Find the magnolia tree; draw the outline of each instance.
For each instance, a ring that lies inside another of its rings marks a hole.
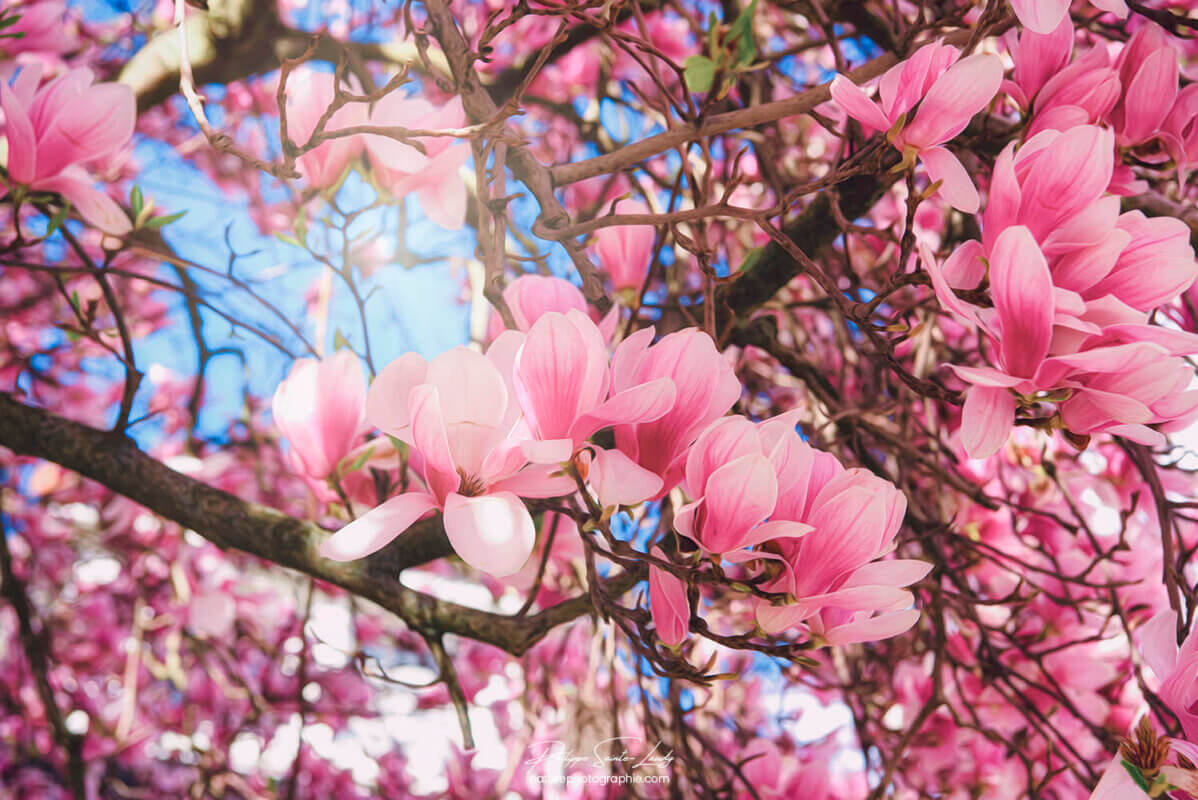
[[[728,798],[1198,798],[1198,456],[1186,449],[1198,417],[1195,165],[1198,160],[1198,15],[1188,0],[691,1],[560,0],[156,0],[9,0],[0,14],[0,787],[11,798],[723,797]]]

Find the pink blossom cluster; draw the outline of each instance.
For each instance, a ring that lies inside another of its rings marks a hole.
[[[793,413],[755,424],[741,416],[723,416],[740,395],[740,384],[707,335],[690,328],[654,340],[653,328],[642,329],[621,342],[609,356],[604,334],[561,280],[530,276],[515,281],[509,294],[529,330],[502,332],[484,354],[460,346],[430,361],[410,352],[383,368],[365,398],[355,357],[344,351],[319,362],[299,361],[274,396],[275,416],[290,442],[292,462],[311,478],[332,477],[354,450],[365,421],[404,446],[424,489],[410,487],[340,529],[321,547],[324,556],[345,561],[370,555],[434,510],[442,512],[445,530],[456,553],[472,567],[501,578],[524,569],[536,542],[536,526],[525,500],[573,495],[583,480],[601,508],[628,507],[665,495],[681,483],[691,502],[676,510],[674,528],[717,562],[763,562],[763,589],[787,598],[783,605],[757,604],[757,622],[770,635],[801,627],[835,645],[884,638],[907,630],[919,617],[911,593],[902,588],[923,578],[931,565],[915,560],[885,560],[905,513],[905,499],[891,484],[862,470],[847,470],[833,457],[815,450],[798,436]],[[655,565],[650,575],[650,602],[659,637],[670,646],[683,641],[691,611],[682,579]],[[615,448],[602,448],[588,440],[602,429],[613,429]],[[549,307],[564,300],[564,313]]]
[[[1009,145],[997,159],[981,239],[961,244],[941,266],[926,247],[921,255],[942,306],[962,321],[981,328],[993,344],[997,367],[952,366],[958,377],[970,384],[963,412],[962,434],[967,452],[975,458],[990,455],[1006,441],[1018,410],[1047,402],[1059,413],[1056,424],[1080,437],[1106,431],[1151,444],[1163,442],[1160,431],[1185,427],[1198,409],[1198,394],[1190,390],[1192,370],[1181,356],[1198,351],[1198,337],[1149,323],[1152,310],[1177,298],[1198,276],[1187,226],[1172,217],[1148,218],[1140,211],[1120,212],[1119,197],[1106,192],[1112,180],[1114,140],[1111,130],[1083,124],[1064,131],[1044,130],[1017,148]],[[986,308],[959,298],[957,292],[976,288],[986,280],[994,306]]]

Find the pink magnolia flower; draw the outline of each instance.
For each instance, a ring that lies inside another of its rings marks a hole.
[[[565,313],[549,312],[540,317],[528,332],[516,358],[513,373],[515,393],[535,441],[526,443],[525,450],[534,462],[557,463],[568,461],[588,437],[604,427],[657,420],[674,406],[676,395],[674,383],[669,377],[658,377],[631,385],[613,384],[604,339],[599,329],[589,317],[577,310]]]
[[[405,354],[382,370],[370,389],[365,410],[369,422],[411,446],[413,458],[427,491],[411,490],[390,499],[344,527],[321,545],[321,555],[337,560],[350,560],[368,555],[387,544],[417,520],[438,509],[443,511],[445,531],[456,553],[471,566],[498,577],[514,574],[523,566],[534,546],[535,530],[531,516],[519,497],[545,497],[570,493],[574,484],[549,477],[547,470],[522,472],[526,462],[514,430],[520,418],[504,374],[519,343],[519,333],[497,339],[485,356],[461,346],[428,362],[416,353]]]
[[[1189,84],[1178,93],[1172,108],[1161,125],[1160,136],[1170,155],[1176,163],[1181,174],[1179,182],[1185,182],[1185,173],[1191,165],[1198,161],[1198,84]]]
[[[1111,131],[1083,124],[1065,132],[1045,131],[1029,139],[1017,153],[1009,146],[996,161],[988,206],[983,216],[983,242],[965,242],[941,266],[922,249],[920,253],[941,304],[959,319],[982,328],[994,346],[997,368],[952,366],[959,377],[970,385],[962,415],[962,441],[967,453],[978,459],[994,453],[1008,437],[1018,402],[1036,403],[1053,394],[1067,428],[1079,435],[1107,431],[1147,443],[1160,443],[1161,434],[1147,425],[1169,428],[1191,418],[1196,400],[1187,390],[1186,363],[1177,357],[1198,350],[1196,339],[1149,324],[1148,311],[1180,294],[1198,275],[1186,225],[1167,218],[1149,219],[1138,211],[1119,215],[1119,198],[1105,193],[1113,171],[1113,139]],[[994,308],[982,308],[960,301],[953,289],[977,287],[988,271]]]
[[[774,512],[779,498],[779,483],[773,460],[780,457],[775,450],[782,442],[768,449],[754,424],[740,415],[720,419],[704,430],[690,449],[686,463],[685,492],[695,500],[677,510],[674,529],[699,544],[705,551],[720,556],[775,539],[802,536],[811,530],[810,526],[792,521],[766,521]],[[744,556],[736,554],[731,557],[737,560]]]
[[[616,446],[637,464],[661,478],[663,494],[677,485],[682,478],[688,449],[703,429],[726,413],[741,395],[741,385],[732,367],[719,352],[709,335],[696,329],[686,329],[672,333],[653,344],[654,329],[646,328],[631,335],[618,346],[612,358],[612,391],[619,392],[663,378],[669,379],[676,388],[675,400],[667,411],[655,419],[617,426],[615,432]]]
[[[919,158],[933,182],[942,182],[939,192],[950,205],[966,213],[975,213],[980,205],[977,190],[965,169],[955,155],[941,145],[957,136],[974,116],[985,107],[997,93],[1002,83],[1003,67],[998,57],[990,54],[976,54],[959,61],[960,50],[937,41],[920,48],[912,57],[888,70],[879,81],[879,104],[872,100],[846,76],[837,75],[830,87],[833,100],[851,117],[859,121],[866,130],[889,132],[893,145],[909,159]],[[908,121],[907,114],[918,105],[913,117]]]
[[[1143,143],[1155,137],[1174,103],[1178,89],[1179,67],[1179,52],[1164,29],[1150,23],[1138,29],[1121,52],[1116,63],[1122,88],[1118,102],[1109,115],[1110,122],[1116,132],[1120,146],[1132,146]]]
[[[359,360],[351,351],[343,350],[323,359],[298,359],[286,378],[277,388],[273,397],[272,410],[275,423],[290,443],[289,459],[298,471],[315,480],[321,480],[330,477],[364,431],[366,392],[366,383]]]
[[[1055,29],[1042,35],[1028,28],[1017,32],[1013,28],[1005,38],[1014,63],[1011,79],[1003,82],[1003,90],[1009,95],[1025,110],[1031,107],[1041,89],[1057,74],[1068,65],[1073,47],[1074,32],[1071,20],[1066,16]]]
[[[615,291],[639,291],[644,283],[652,258],[656,235],[654,227],[649,225],[618,225],[598,229],[594,235],[594,247],[600,267],[608,273]],[[640,214],[651,213],[651,209],[642,202],[625,201],[618,204],[614,214]]]
[[[44,2],[16,3],[16,7],[11,9],[19,15],[18,21],[6,29],[5,33],[21,35],[0,38],[0,52],[12,56],[23,53],[58,54],[69,52],[79,47],[79,38],[73,27],[66,22],[67,4],[61,0],[49,0]]]
[[[668,646],[674,647],[684,641],[688,633],[691,614],[686,585],[682,580],[666,570],[650,564],[649,573],[649,599],[652,618],[659,638]],[[659,548],[654,548],[653,555],[664,560],[665,556]]]
[[[1142,629],[1140,647],[1144,660],[1151,668],[1160,682],[1159,696],[1178,717],[1186,737],[1191,740],[1198,740],[1198,635],[1191,631],[1179,647],[1177,643],[1177,613],[1169,608],[1156,614]]]
[[[335,95],[335,78],[333,74],[301,67],[292,74],[287,83],[286,109],[289,137],[298,145],[303,145],[310,139],[320,119],[333,102]],[[297,159],[298,170],[313,187],[328,188],[338,184],[353,159],[360,155],[363,149],[362,136],[352,136],[328,140]],[[367,107],[360,103],[348,103],[336,111],[325,126],[327,132],[365,124],[368,117]]]
[[[913,559],[877,560],[891,552],[906,511],[906,497],[890,483],[861,469],[845,469],[832,455],[816,451],[800,439],[785,414],[760,426],[778,477],[779,495],[774,520],[795,520],[811,530],[800,537],[780,538],[771,544],[782,568],[762,589],[794,595],[796,603],[776,606],[758,602],[757,623],[769,634],[800,625],[834,645],[888,638],[909,629],[919,618],[919,610],[911,608],[915,598],[905,587],[924,578],[932,565]]]
[[[122,150],[131,140],[136,114],[136,106],[132,90],[123,84],[111,83],[94,84],[94,74],[86,67],[72,70],[38,88],[41,66],[31,65],[22,69],[10,86],[0,80],[0,108],[4,113],[4,132],[8,145],[7,165],[10,181],[29,190],[58,193],[71,203],[85,220],[105,233],[121,235],[131,230],[131,223],[118,204],[96,187],[85,167],[100,164]]]
[[[400,141],[379,135],[367,135],[364,140],[376,181],[381,188],[398,198],[415,193],[425,214],[438,225],[451,230],[459,229],[464,225],[467,199],[465,185],[458,175],[458,170],[470,155],[468,146],[449,137],[428,137],[421,140],[426,153]],[[370,114],[370,124],[378,126],[397,126],[409,129],[440,130],[460,127],[466,122],[460,99],[456,98],[438,109],[424,99],[392,93],[378,100]]]

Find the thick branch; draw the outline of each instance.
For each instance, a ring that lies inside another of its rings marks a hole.
[[[342,563],[323,558],[316,551],[328,532],[311,523],[293,518],[271,508],[250,503],[175,471],[140,451],[130,439],[23,405],[4,393],[0,393],[0,444],[17,454],[47,459],[91,479],[196,532],[221,547],[237,549],[341,587],[396,614],[411,628],[428,633],[452,633],[494,645],[514,655],[521,655],[553,628],[592,610],[588,596],[583,595],[521,619],[463,607],[404,587],[396,577],[398,569],[444,555],[443,534],[435,522],[405,534],[382,563],[370,560]],[[605,591],[617,596],[635,584],[640,576],[626,573],[610,580]]]

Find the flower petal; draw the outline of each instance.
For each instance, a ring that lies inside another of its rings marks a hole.
[[[447,536],[456,553],[469,565],[496,577],[503,577],[518,572],[528,559],[533,549],[536,533],[532,518],[522,501],[511,492],[498,492],[475,497],[467,497],[454,493],[447,496],[444,512],[444,523]]]
[[[379,550],[405,531],[415,522],[436,508],[436,501],[431,495],[421,492],[408,492],[390,499],[343,527],[320,544],[319,552],[322,557],[338,561],[348,561],[363,557]]]

